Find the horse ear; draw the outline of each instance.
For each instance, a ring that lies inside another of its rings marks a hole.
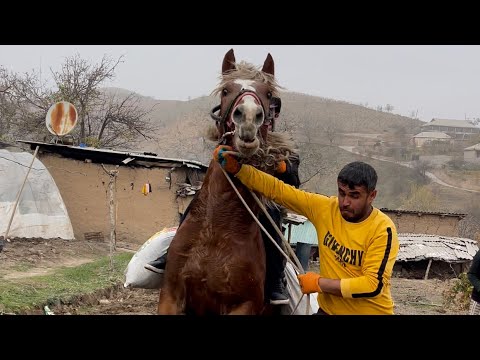
[[[234,55],[234,51],[235,50],[231,49],[225,54],[222,65],[222,74],[224,74],[229,71],[235,69],[235,64],[236,60]]]
[[[262,71],[271,75],[274,76],[274,62],[272,57],[270,53],[268,53],[268,54],[265,61],[263,65]]]

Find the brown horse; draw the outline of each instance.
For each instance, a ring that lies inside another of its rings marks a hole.
[[[203,315],[226,314],[260,314],[264,306],[265,254],[260,228],[244,206],[225,176],[219,164],[212,160],[205,176],[202,187],[196,199],[192,202],[189,213],[179,228],[169,248],[163,288],[161,289],[158,307],[158,314],[184,314]],[[272,56],[268,54],[261,70],[245,62],[236,63],[233,48],[224,55],[220,85],[212,93],[220,95],[221,103],[211,111],[211,116],[216,122],[220,142],[231,146],[242,155],[242,162],[251,164],[273,174],[276,163],[283,158],[271,151],[267,139],[267,131],[273,116],[269,109],[272,96],[276,95],[277,86],[274,76],[274,62]],[[260,209],[248,190],[236,179],[232,178],[238,190],[252,211],[258,215]]]

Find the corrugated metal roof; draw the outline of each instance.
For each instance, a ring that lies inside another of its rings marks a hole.
[[[180,159],[160,157],[152,153],[127,150],[123,151],[107,149],[100,149],[89,147],[84,147],[68,145],[46,143],[34,141],[16,140],[21,143],[30,144],[32,150],[38,145],[41,150],[56,153],[68,158],[81,159],[89,157],[95,162],[103,162],[112,164],[134,166],[150,166],[173,167],[186,166],[189,168],[193,168],[206,170],[209,166],[195,160]]]
[[[423,127],[430,126],[428,125],[445,126],[452,127],[471,128],[478,128],[469,122],[465,120],[444,119],[439,119],[433,118],[431,121],[421,126]]]
[[[466,150],[478,150],[476,151],[480,150],[480,143],[476,144],[472,146],[465,148],[463,149]]]
[[[315,228],[311,222],[307,220],[303,224],[297,225],[292,225],[291,227],[292,235],[291,233],[290,243],[295,244],[299,242],[310,244],[318,246],[317,234]],[[288,240],[290,226],[287,226],[287,230],[285,236]]]
[[[420,234],[404,233],[398,235],[400,247],[399,252],[397,257],[397,261],[416,261],[428,259],[450,262],[461,262],[470,261],[478,250],[478,245],[476,241],[471,239],[436,235],[426,234]]]
[[[434,131],[425,131],[427,132],[422,132],[413,136],[413,138],[425,138],[444,139],[451,139],[451,136],[448,135],[442,132]]]

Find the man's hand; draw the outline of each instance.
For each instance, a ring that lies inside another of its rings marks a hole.
[[[275,171],[278,174],[282,174],[286,172],[287,170],[287,165],[285,161],[283,160],[277,164]]]
[[[320,288],[319,283],[320,275],[314,272],[308,272],[306,273],[297,275],[300,285],[302,293],[307,294],[318,292],[319,293],[323,291]]]
[[[241,167],[241,164],[237,160],[234,155],[226,153],[228,151],[233,151],[232,147],[225,145],[219,145],[214,151],[213,155],[213,159],[219,163],[225,171],[233,175],[237,174]]]

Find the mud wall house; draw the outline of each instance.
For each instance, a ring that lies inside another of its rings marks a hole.
[[[180,216],[200,187],[207,169],[207,166],[196,161],[162,158],[150,153],[119,151],[25,141],[18,141],[30,145],[32,149],[39,145],[38,156],[50,172],[60,192],[68,212],[76,240],[88,239],[102,241],[110,241],[110,196],[109,187],[110,177],[105,170],[118,170],[115,183],[116,191],[115,201],[116,217],[116,240],[122,242],[142,244],[154,234],[163,228],[178,225]]]
[[[469,162],[476,163],[480,163],[480,143],[471,146],[464,149],[464,161]]]
[[[448,236],[457,237],[460,235],[460,222],[465,218],[467,214],[455,213],[429,212],[405,210],[395,210],[383,208],[380,210],[388,215],[395,224],[398,233],[408,233],[427,234]]]

